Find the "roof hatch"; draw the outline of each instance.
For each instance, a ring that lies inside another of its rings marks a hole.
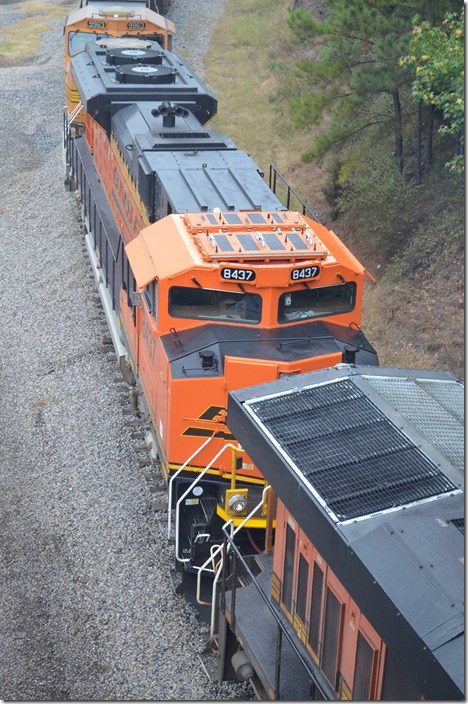
[[[323,259],[328,255],[328,251],[311,227],[299,214],[287,211],[277,212],[256,212],[237,212],[189,214],[184,217],[184,223],[192,236],[200,251],[203,259],[214,261],[225,261],[230,259],[238,261],[261,259]]]

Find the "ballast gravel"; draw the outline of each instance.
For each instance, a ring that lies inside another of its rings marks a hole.
[[[84,247],[76,200],[64,189],[62,154],[63,57],[62,20],[53,20],[35,60],[30,65],[0,65],[0,298],[1,304],[0,381],[0,698],[6,701],[197,700],[249,699],[251,690],[242,684],[218,685],[213,676],[213,659],[204,654],[208,629],[185,599],[174,591],[171,576],[173,549],[166,537],[165,492],[154,479],[155,467],[145,465],[144,432],[131,414],[128,391],[117,368],[111,348],[103,343],[105,321]],[[180,31],[174,49],[181,47],[199,72],[211,25],[223,11],[223,0],[174,0],[169,14]],[[21,2],[0,4],[0,30],[24,16]],[[50,4],[72,9],[78,2],[48,0]]]

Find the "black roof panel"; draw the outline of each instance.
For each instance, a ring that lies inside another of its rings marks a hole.
[[[342,365],[230,392],[226,424],[270,484],[283,504],[403,667],[411,671],[415,684],[426,699],[446,700],[463,698],[464,686],[464,386],[448,372]]]
[[[287,394],[252,402],[248,405],[263,426],[275,439],[303,479],[308,481],[337,520],[345,520],[400,506],[456,489],[456,487],[418,447],[348,378],[333,383],[303,389]]]

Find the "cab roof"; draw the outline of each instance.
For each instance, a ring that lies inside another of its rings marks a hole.
[[[362,274],[365,269],[333,232],[307,217],[291,211],[269,212],[231,212],[218,212],[189,213],[168,216],[144,229],[134,240],[126,245],[127,255],[139,289],[147,286],[151,281],[177,275],[195,268],[211,269],[213,265],[220,262],[253,263],[261,261],[273,264],[279,262],[312,261],[334,263],[338,262],[351,271]]]
[[[132,16],[122,16],[121,19],[129,21],[133,20],[137,18],[155,25],[168,32],[175,35],[176,31],[174,23],[162,15],[151,10],[143,6],[135,6],[132,10]],[[72,10],[68,15],[66,21],[66,27],[79,22],[88,18],[99,18],[101,16],[95,5],[89,5]],[[117,19],[106,15],[102,15],[102,19]],[[110,8],[109,6],[103,6],[103,9],[108,12]]]

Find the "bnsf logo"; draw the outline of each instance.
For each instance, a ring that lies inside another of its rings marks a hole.
[[[150,362],[154,364],[156,356],[156,341],[154,337],[152,328],[146,316],[143,316],[142,325],[142,335]]]
[[[112,193],[114,204],[124,223],[131,238],[137,236],[142,227],[138,213],[133,200],[128,194],[124,184],[121,180],[118,169],[115,165],[113,173],[113,184],[114,188]]]

